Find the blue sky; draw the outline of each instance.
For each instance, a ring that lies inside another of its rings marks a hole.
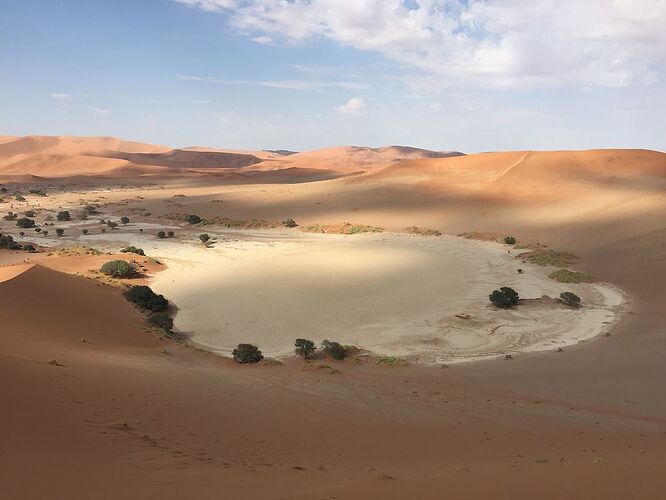
[[[664,81],[666,62],[666,0],[623,0],[582,3],[571,1],[534,0],[528,5],[517,0],[482,1],[444,0],[295,0],[287,3],[273,0],[20,0],[3,2],[0,32],[0,135],[106,135],[173,146],[202,145],[251,149],[283,148],[301,150],[341,144],[368,145],[406,144],[435,149],[474,151],[517,149],[573,149],[603,147],[638,147],[666,150],[666,89]]]

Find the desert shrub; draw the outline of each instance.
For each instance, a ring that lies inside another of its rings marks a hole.
[[[87,229],[82,229],[81,232],[83,235],[87,235],[89,234],[89,230]]]
[[[13,212],[9,211],[7,215],[3,216],[3,219],[9,221],[18,219],[17,218],[17,214]]]
[[[129,278],[135,276],[137,273],[136,268],[131,264],[123,260],[112,260],[114,261],[109,261],[102,265],[100,269],[102,273],[118,278]]]
[[[165,312],[157,312],[150,315],[148,319],[150,323],[161,328],[167,332],[171,332],[173,328],[173,320],[169,314]]]
[[[47,194],[47,193],[40,189],[30,189],[28,193],[40,196],[46,196]]]
[[[83,211],[89,215],[91,215],[97,213],[97,208],[96,206],[91,204],[88,204],[83,207]]]
[[[576,308],[580,307],[581,303],[581,298],[577,295],[572,292],[567,291],[560,293],[560,300],[565,304],[570,307]]]
[[[30,219],[26,217],[25,217],[18,219],[16,222],[16,226],[20,227],[21,228],[33,228],[35,227],[35,223],[33,219]]]
[[[187,215],[185,220],[189,223],[192,224],[198,224],[203,221],[202,220],[199,216],[195,215]]]
[[[15,200],[21,202],[27,201],[26,200],[22,195],[18,194],[16,195],[15,196]]]
[[[394,367],[404,367],[409,365],[408,361],[402,358],[390,356],[380,356],[376,359],[376,363],[382,365]]]
[[[338,360],[344,359],[346,355],[346,352],[343,346],[339,343],[334,341],[324,340],[322,344],[324,348],[324,352],[326,355]]]
[[[36,252],[36,248],[31,244],[27,244],[23,245],[23,250],[31,253],[35,253]]]
[[[145,256],[145,253],[143,249],[131,245],[127,247],[126,247],[121,250],[122,253],[133,253],[138,255]]]
[[[47,236],[49,232],[48,230],[43,230],[42,232],[43,236]]]
[[[106,228],[102,228],[101,231],[102,233],[106,233]]]
[[[0,248],[3,249],[12,249],[16,250],[21,249],[21,245],[17,244],[13,239],[14,238],[10,235],[4,235],[0,234]]]
[[[297,223],[292,218],[288,218],[282,221],[283,226],[287,227],[292,228],[297,226]]]
[[[175,235],[174,231],[168,231],[167,233],[167,237],[169,238],[173,238]]]
[[[33,229],[35,230],[34,231],[38,233],[42,232],[42,229],[38,227],[37,227]]]
[[[64,229],[60,228],[57,228],[56,231],[57,236],[62,237],[64,233]]]
[[[116,223],[110,220],[107,220],[106,224],[107,226],[108,227],[112,229],[112,230],[117,229],[118,225],[118,223]]]
[[[141,285],[130,287],[124,294],[125,298],[129,301],[144,309],[154,312],[161,312],[167,309],[169,304],[168,300],[162,294],[156,294],[149,286]]]
[[[305,359],[309,359],[309,355],[315,352],[316,347],[313,341],[307,339],[299,338],[295,340],[295,353],[298,355],[302,355]]]
[[[204,243],[208,242],[210,240],[210,236],[206,233],[203,233],[199,235],[199,239]]]
[[[582,283],[580,282],[589,283],[594,282],[594,279],[589,275],[579,272],[573,271],[566,269],[560,269],[549,274],[549,278],[562,283]]]
[[[534,251],[527,254],[521,255],[521,258],[530,262],[543,266],[553,266],[562,268],[575,262],[578,258],[578,257],[567,252],[562,252],[551,249],[546,250],[548,251]]]
[[[489,299],[496,307],[503,308],[509,308],[517,304],[519,300],[519,296],[517,292],[513,289],[509,287],[501,287],[500,289],[494,291],[489,295]]]
[[[28,210],[24,212],[24,216],[27,217],[31,217],[29,218],[35,217],[35,212],[32,210]]]
[[[232,351],[232,355],[234,360],[239,363],[255,363],[260,361],[263,359],[263,355],[257,346],[251,344],[247,344],[241,343]]]
[[[157,237],[161,239],[166,238],[166,233],[164,231],[160,231],[157,233]]]
[[[505,244],[513,245],[516,244],[517,241],[515,237],[511,236],[506,236],[503,241],[504,241]]]
[[[69,221],[71,220],[71,216],[69,211],[59,211],[56,217],[57,220],[60,221]]]
[[[123,216],[120,220],[123,225],[127,225],[130,221],[129,217]]]

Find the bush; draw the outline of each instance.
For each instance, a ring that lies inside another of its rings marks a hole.
[[[193,224],[198,224],[203,221],[202,220],[199,216],[195,215],[187,215],[186,220],[188,223]]]
[[[494,291],[489,295],[489,299],[496,307],[503,308],[509,308],[513,306],[518,304],[519,299],[519,295],[516,291],[509,287],[501,287],[500,289]]]
[[[112,220],[107,220],[106,225],[112,229],[113,230],[117,228],[118,226],[118,224],[117,223],[110,221]]]
[[[168,300],[161,294],[156,294],[149,286],[141,285],[133,286],[124,293],[125,298],[129,301],[144,309],[154,312],[160,312],[166,310],[169,304]]]
[[[21,246],[14,241],[12,236],[10,235],[4,235],[0,234],[0,248],[3,249],[12,249],[16,250],[21,249]]]
[[[35,224],[34,220],[25,217],[18,219],[16,222],[16,226],[17,226],[21,228],[34,228]]]
[[[504,241],[505,244],[513,245],[516,244],[517,240],[512,236],[506,236],[503,241]]]
[[[30,189],[28,193],[40,196],[46,196],[47,194],[43,190],[39,189]]]
[[[57,213],[56,219],[59,221],[69,221],[71,220],[71,216],[69,211],[61,211]]]
[[[27,200],[21,195],[16,195],[15,198],[16,201],[23,202]]]
[[[129,217],[123,216],[120,220],[123,225],[127,225],[130,221]]]
[[[106,233],[106,228],[102,228],[101,231],[102,233]]]
[[[7,215],[3,216],[3,219],[9,221],[18,219],[17,218],[17,214],[13,212],[9,211]]]
[[[24,212],[24,216],[27,217],[31,217],[29,218],[35,217],[35,212],[32,210],[28,210]]]
[[[204,243],[208,242],[210,240],[210,236],[206,233],[203,233],[199,235],[199,239]]]
[[[81,232],[84,235],[88,235],[89,233],[88,229],[82,229]]]
[[[166,233],[164,231],[160,231],[157,233],[157,237],[161,239],[166,238]]]
[[[36,252],[36,248],[31,244],[27,244],[23,245],[23,250],[31,253],[35,253]]]
[[[287,227],[292,228],[297,226],[296,222],[291,218],[288,218],[282,221],[283,226]]]
[[[346,352],[344,348],[340,343],[327,340],[323,340],[322,344],[324,348],[324,352],[326,355],[338,360],[344,359],[346,355]]]
[[[64,233],[64,229],[60,228],[57,228],[56,231],[57,236],[62,237]]]
[[[175,235],[174,231],[168,231],[167,233],[167,237],[169,238],[173,238]]]
[[[569,307],[576,308],[580,307],[581,303],[581,298],[577,295],[572,292],[567,291],[560,294],[560,300]]]
[[[560,269],[549,274],[549,278],[562,283],[591,283],[595,281],[592,276],[579,272],[566,269]]]
[[[150,323],[163,329],[168,333],[172,332],[173,324],[173,320],[168,313],[162,312],[157,312],[150,315],[148,319]]]
[[[38,227],[37,227],[33,230],[38,233],[42,232],[42,229]]]
[[[97,213],[97,207],[94,205],[90,204],[83,206],[83,211],[89,215],[91,215]]]
[[[48,230],[43,230],[42,232],[43,236],[47,236],[49,232]]]
[[[145,253],[143,249],[131,245],[121,250],[122,253],[133,253],[138,255],[145,256]]]
[[[309,359],[309,355],[315,352],[316,347],[313,341],[307,339],[299,338],[295,342],[295,353],[298,355],[303,355],[305,359]]]
[[[255,363],[260,361],[264,358],[263,355],[257,346],[250,344],[238,344],[237,348],[232,351],[232,355],[234,360],[239,363]]]
[[[131,264],[123,260],[112,260],[114,261],[109,261],[102,265],[101,272],[108,275],[119,278],[129,278],[135,276],[137,273],[136,268]]]

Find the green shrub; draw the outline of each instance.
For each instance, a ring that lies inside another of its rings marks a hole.
[[[160,312],[166,310],[169,304],[168,300],[163,295],[155,293],[149,286],[141,285],[133,286],[126,291],[124,293],[125,298],[129,301],[144,309],[154,312]]]
[[[48,230],[43,230],[42,232],[43,236],[47,236],[49,232]]]
[[[19,219],[16,222],[16,226],[20,227],[21,228],[35,228],[35,221],[26,217],[24,217]]]
[[[114,261],[109,261],[102,265],[101,269],[100,269],[102,273],[118,278],[129,278],[135,276],[137,273],[136,268],[131,264],[123,260],[112,260]]]
[[[31,244],[27,244],[23,245],[23,250],[31,253],[35,253],[36,252],[36,248]]]
[[[166,233],[164,231],[160,231],[157,233],[157,237],[161,239],[166,238]]]
[[[292,228],[297,226],[297,223],[292,218],[288,218],[282,221],[283,226],[287,227]]]
[[[27,201],[26,200],[22,195],[18,194],[16,195],[15,196],[15,200],[21,202]]]
[[[71,216],[69,211],[61,211],[57,213],[56,219],[59,221],[69,221],[71,220]]]
[[[309,359],[309,355],[315,352],[316,347],[313,341],[307,339],[299,338],[295,340],[295,353],[298,355],[302,355],[305,359]]]
[[[28,193],[40,196],[46,196],[47,194],[47,193],[40,189],[30,189]]]
[[[57,236],[62,237],[64,233],[64,229],[60,228],[57,228],[56,231]]]
[[[581,303],[581,298],[577,295],[572,292],[567,291],[560,294],[560,300],[569,307],[576,308],[580,307]]]
[[[107,226],[108,227],[112,229],[112,230],[117,229],[118,225],[119,224],[110,220],[107,220],[106,224]]]
[[[489,296],[489,300],[497,307],[502,308],[509,308],[518,304],[519,299],[519,295],[516,291],[509,287],[502,287],[498,290],[494,290]]]
[[[172,332],[173,326],[173,320],[169,314],[165,312],[157,312],[150,315],[148,319],[150,323],[163,329],[168,333]]]
[[[167,233],[167,237],[169,238],[173,238],[175,235],[174,231],[168,231]]]
[[[250,344],[245,344],[241,343],[232,351],[232,355],[234,360],[239,363],[255,363],[260,361],[263,359],[263,355],[257,346]]]
[[[203,221],[202,220],[199,216],[195,215],[187,215],[185,220],[189,223],[195,225],[193,224],[198,224]]]
[[[511,236],[506,236],[503,241],[504,241],[505,244],[513,245],[516,244],[517,241],[515,237]]]
[[[340,343],[328,340],[324,340],[322,343],[324,350],[324,354],[338,360],[344,359],[346,355],[346,352],[344,348]]]
[[[89,233],[88,229],[82,229],[81,232],[84,235],[88,235]]]
[[[206,243],[210,240],[210,236],[207,233],[203,233],[199,235],[199,239],[203,242],[201,243]]]
[[[594,282],[594,279],[589,275],[579,272],[573,271],[566,269],[560,269],[549,274],[549,278],[562,283],[589,283]]]
[[[17,244],[13,239],[14,238],[10,235],[4,235],[0,234],[0,248],[3,249],[8,249],[17,250],[21,249],[21,245]]]
[[[131,245],[127,247],[126,247],[121,250],[122,253],[133,253],[138,255],[145,256],[145,253],[143,249]]]
[[[123,216],[120,220],[123,225],[127,225],[130,221],[129,217]]]
[[[97,213],[97,207],[94,205],[90,204],[83,206],[83,211],[89,215],[91,215]]]

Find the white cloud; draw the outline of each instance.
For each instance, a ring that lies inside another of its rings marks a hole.
[[[318,38],[328,39],[342,45],[377,52],[386,58],[419,71],[427,76],[424,87],[441,88],[445,86],[522,87],[578,86],[609,87],[649,85],[663,78],[666,65],[666,0],[529,0],[371,0],[341,2],[337,0],[175,0],[207,11],[226,13],[235,29],[257,38],[268,38],[272,41],[301,42]]]
[[[53,99],[59,101],[67,101],[71,100],[72,96],[71,94],[60,92],[53,92],[48,95]]]
[[[350,99],[344,104],[337,106],[334,108],[337,113],[347,115],[359,115],[363,113],[366,107],[364,100],[357,97],[355,97]]]
[[[367,84],[358,82],[338,81],[295,80],[224,80],[208,76],[184,75],[180,74],[175,76],[178,80],[231,85],[254,85],[266,87],[293,90],[308,91],[321,90],[335,88],[350,90],[364,90],[368,88]]]
[[[93,106],[88,106],[86,109],[93,114],[100,116],[102,116],[107,115],[111,113],[111,110],[106,108],[101,108]]]

